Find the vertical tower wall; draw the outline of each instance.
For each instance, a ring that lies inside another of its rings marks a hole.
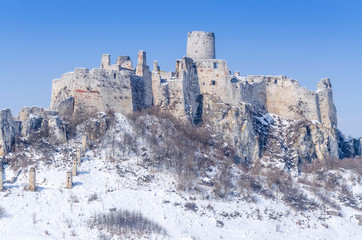
[[[101,66],[99,67],[104,68],[108,68],[110,65],[110,54],[103,54],[102,57],[101,62]]]
[[[317,88],[318,96],[318,101],[320,112],[321,118],[321,122],[325,125],[329,127],[337,127],[337,114],[336,109],[334,105],[333,100],[332,86],[329,79],[325,78],[318,82]]]
[[[134,110],[138,110],[144,108],[146,108],[152,106],[153,101],[152,90],[152,78],[151,73],[149,69],[149,67],[146,62],[146,53],[143,49],[138,52],[138,63],[136,69],[136,75],[133,75],[132,82],[132,90],[134,106]]]
[[[215,38],[214,33],[208,32],[198,31],[188,32],[187,47],[187,51],[186,56],[190,58],[197,59],[215,59]]]

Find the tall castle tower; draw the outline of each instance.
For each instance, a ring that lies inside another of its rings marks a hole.
[[[194,31],[188,33],[187,46],[187,51],[186,56],[193,59],[215,59],[215,38],[214,33],[201,31]]]

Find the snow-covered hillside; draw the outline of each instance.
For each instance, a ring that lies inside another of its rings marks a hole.
[[[296,208],[291,201],[285,201],[286,194],[275,180],[271,182],[268,194],[262,191],[266,185],[262,182],[263,176],[253,176],[261,182],[261,187],[246,188],[246,182],[237,184],[237,179],[246,179],[252,173],[246,173],[236,164],[228,165],[229,173],[233,173],[231,180],[232,190],[224,197],[219,197],[215,193],[216,179],[221,179],[222,171],[217,163],[210,164],[204,174],[200,174],[196,179],[189,179],[195,182],[189,190],[180,189],[180,175],[172,171],[153,167],[149,161],[155,154],[151,145],[152,141],[146,137],[147,133],[141,133],[127,118],[120,114],[116,114],[114,124],[99,140],[95,141],[82,157],[82,162],[78,167],[78,175],[73,178],[73,189],[65,189],[66,172],[71,170],[76,148],[80,146],[81,133],[66,144],[55,146],[46,160],[39,151],[29,147],[21,153],[35,161],[26,167],[16,166],[10,163],[4,165],[4,191],[0,193],[0,205],[6,212],[0,219],[0,239],[146,239],[307,239],[361,239],[362,229],[358,221],[361,215],[362,183],[361,176],[348,170],[332,170],[329,174],[339,174],[339,186],[343,186],[353,194],[355,202],[351,205],[350,199],[344,202],[337,192],[329,191],[329,196],[338,206],[334,208],[327,206],[311,192],[309,183],[315,180],[314,175],[303,176],[289,180],[296,184],[300,191],[312,202],[305,205],[310,207],[303,210]],[[121,236],[97,227],[92,221],[96,214],[113,212],[118,210],[129,210],[141,213],[145,217],[157,223],[166,230],[166,234],[132,232],[126,230]],[[28,173],[30,166],[35,166],[36,172],[37,191],[33,192],[27,190],[29,178]],[[165,126],[156,119],[145,115],[145,121],[154,122],[148,126],[159,126],[155,131],[162,135]],[[199,151],[205,158],[215,156],[208,152]],[[135,140],[125,145],[125,135]],[[81,125],[76,129],[79,134],[83,129]],[[11,183],[11,178],[15,176],[15,182]],[[19,155],[10,154],[9,158]]]

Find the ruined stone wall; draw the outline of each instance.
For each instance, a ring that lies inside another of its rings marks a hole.
[[[6,155],[9,151],[10,153],[11,149],[15,142],[15,138],[19,135],[19,125],[14,121],[10,110],[8,109],[4,109],[6,110],[0,110],[0,157]]]
[[[245,85],[243,93],[243,100],[252,104],[259,108],[264,109],[271,113],[279,115],[283,117],[297,120],[300,119],[314,120],[321,121],[318,100],[318,94],[305,88],[300,86],[296,80],[290,79],[284,76],[248,76]]]
[[[183,119],[188,119],[191,123],[197,124],[201,121],[202,115],[202,96],[200,93],[199,81],[195,63],[191,58],[185,57],[176,61],[176,69],[175,73],[171,72],[153,71],[152,74],[152,88],[154,101],[154,105],[170,110],[176,117],[180,117]],[[153,68],[159,70],[158,64]]]
[[[137,80],[132,82],[133,86],[133,93],[140,93],[140,103],[136,105],[140,108],[146,108],[152,106],[153,101],[152,86],[152,74],[146,62],[146,53],[144,50],[140,50],[138,54],[138,63],[136,69],[136,74],[137,76],[141,76],[141,78],[134,76],[133,80]]]
[[[74,97],[74,112],[88,112],[113,110],[117,112],[126,113],[132,112],[134,107],[132,100],[131,82],[133,79],[132,73],[128,71],[118,71],[102,69],[94,69],[90,70],[82,68],[77,68],[72,73],[63,74],[61,79],[57,79],[53,81],[52,90],[51,109],[56,111],[61,103],[71,97]]]
[[[290,79],[285,76],[248,76],[246,81],[240,80],[240,87],[241,101],[252,104],[258,111],[266,111],[287,118],[298,120],[303,119],[320,121],[323,124],[328,127],[336,127],[337,125],[336,109],[333,103],[332,89],[329,79],[323,79],[318,84],[318,91],[313,91],[309,90],[299,85],[298,81]]]
[[[318,82],[317,87],[318,101],[320,113],[321,121],[323,124],[329,127],[337,127],[337,116],[336,109],[333,102],[332,86],[329,79],[325,78]]]
[[[216,59],[208,60],[194,60],[196,67],[200,89],[201,94],[209,94],[216,97],[219,97],[222,102],[229,103],[231,102],[230,96],[231,86],[231,78],[227,64],[225,60]]]
[[[252,79],[249,77],[246,79],[242,79],[241,82],[240,87],[241,101],[247,103],[249,103],[253,105],[255,109],[257,109],[260,111],[265,112],[267,109],[267,105],[266,84],[263,76],[256,77],[255,75]]]
[[[173,115],[181,119],[186,120],[185,108],[184,91],[183,92],[184,86],[184,78],[180,79],[178,78],[174,78],[176,79],[169,79],[167,83],[168,87],[168,103],[169,101],[167,108],[169,110],[173,113]]]
[[[111,65],[109,54],[102,54],[101,67],[90,70],[83,68],[77,68],[72,72],[63,74],[61,78],[53,81],[52,89],[51,110],[60,110],[60,114],[69,114],[81,112],[87,113],[111,110],[122,113],[129,113],[144,108],[152,106],[153,101],[152,96],[152,86],[151,73],[146,63],[146,55],[145,51],[140,51],[138,61],[137,68],[133,70],[131,58],[127,56],[119,56],[115,65]]]
[[[169,79],[173,78],[173,76],[169,78],[164,78],[160,75],[158,71],[153,71],[152,74],[152,87],[153,101],[153,105],[156,106],[166,109],[169,104],[169,99],[168,86],[167,79]]]

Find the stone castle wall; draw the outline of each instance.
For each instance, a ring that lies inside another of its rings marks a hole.
[[[102,54],[101,68],[92,70],[77,68],[72,73],[63,74],[61,79],[57,79],[53,81],[51,109],[56,110],[62,109],[64,104],[72,105],[73,112],[103,111],[112,110],[123,113],[127,113],[154,105],[169,110],[178,117],[188,119],[194,123],[199,123],[202,119],[206,99],[228,104],[238,107],[242,104],[251,104],[254,109],[263,113],[271,113],[295,120],[302,119],[318,121],[329,127],[337,127],[336,110],[333,103],[332,89],[329,79],[324,79],[318,84],[318,91],[311,91],[299,85],[298,81],[282,76],[253,76],[241,77],[238,72],[231,76],[226,60],[215,59],[215,39],[214,34],[206,32],[192,32],[188,34],[187,56],[176,61],[175,72],[168,72],[160,71],[157,60],[153,64],[152,73],[146,63],[146,52],[142,50],[138,52],[138,60],[136,68],[132,68],[132,60],[127,56],[119,56],[115,65],[111,65],[110,54]]]
[[[318,84],[318,91],[313,91],[309,90],[299,85],[298,80],[290,79],[285,76],[248,76],[246,81],[242,85],[241,97],[244,102],[250,103],[261,110],[265,110],[270,113],[276,114],[283,117],[297,120],[301,119],[314,120],[318,121],[329,127],[336,127],[337,125],[336,110],[333,103],[332,89],[329,79],[323,79]]]
[[[71,113],[102,111],[112,110],[116,112],[129,113],[152,105],[152,91],[151,74],[145,61],[145,53],[143,53],[141,60],[140,58],[136,69],[133,69],[129,57],[120,56],[115,65],[110,65],[109,54],[102,55],[101,68],[97,68],[90,70],[83,68],[77,68],[72,72],[63,74],[61,78],[53,80],[52,89],[51,110],[61,110],[66,102],[66,109],[72,109]]]
[[[218,95],[222,102],[230,102],[230,75],[226,60],[212,59],[207,59],[203,60],[194,60],[196,66],[199,82],[201,94],[205,94]]]
[[[100,69],[94,69],[90,70],[83,68],[77,68],[72,73],[63,74],[61,79],[57,79],[53,81],[52,90],[51,110],[58,110],[59,105],[64,101],[71,97],[74,97],[74,112],[85,112],[113,110],[117,112],[127,113],[132,112],[134,107],[132,98],[131,85],[132,74],[127,71],[123,71]]]

